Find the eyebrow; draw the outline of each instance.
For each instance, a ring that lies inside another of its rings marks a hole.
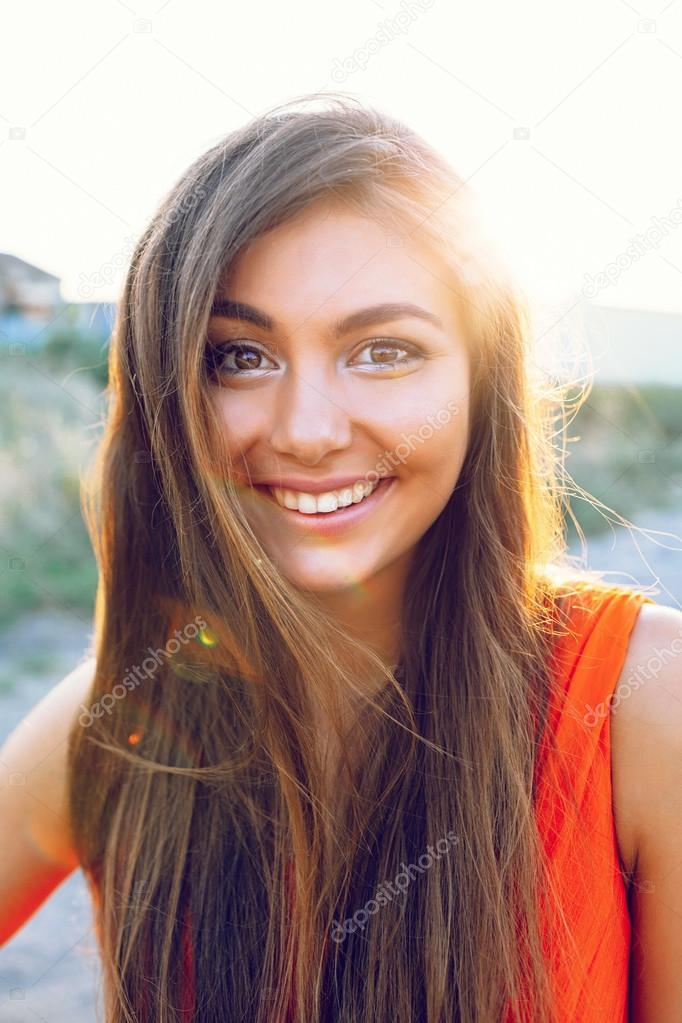
[[[339,337],[353,330],[393,320],[408,318],[417,318],[428,322],[442,330],[444,326],[441,318],[414,303],[384,303],[359,310],[336,321],[332,328],[335,336]],[[265,330],[272,331],[277,326],[273,318],[255,307],[228,299],[219,299],[214,302],[211,309],[211,316],[235,319],[249,322]]]

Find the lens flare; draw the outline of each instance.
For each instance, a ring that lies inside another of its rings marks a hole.
[[[206,628],[200,629],[196,637],[196,642],[197,642],[206,647],[214,647],[218,642],[213,632],[207,627]]]

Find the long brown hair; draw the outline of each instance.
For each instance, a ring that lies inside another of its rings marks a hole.
[[[562,456],[555,437],[560,388],[531,371],[529,310],[477,220],[474,195],[446,160],[404,124],[343,94],[326,92],[282,104],[232,132],[193,163],[160,206],[135,248],[120,301],[110,350],[108,421],[82,500],[99,569],[95,627],[96,670],[90,704],[71,732],[69,770],[73,829],[81,861],[95,893],[107,1023],[177,1020],[190,954],[197,1021],[279,1023],[295,989],[296,1022],[398,1023],[500,1020],[508,1002],[522,1020],[554,1019],[537,904],[550,891],[532,807],[553,680],[548,662],[556,629],[559,586],[550,567],[564,564]],[[329,619],[311,595],[296,591],[269,558],[242,512],[207,391],[206,333],[212,300],[244,245],[319,199],[336,201],[380,222],[391,236],[427,241],[449,261],[453,297],[464,320],[472,362],[470,436],[464,467],[446,506],[420,541],[403,602],[404,655],[399,672]],[[337,812],[328,805],[313,728],[313,691],[337,729],[349,803]],[[352,695],[352,747],[338,693]],[[360,680],[369,672],[385,681],[373,696]],[[411,878],[403,892],[397,875]]]

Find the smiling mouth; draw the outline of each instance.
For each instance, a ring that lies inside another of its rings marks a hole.
[[[368,494],[344,506],[340,506],[335,509],[325,510],[306,511],[299,508],[289,508],[279,501],[275,495],[273,487],[263,484],[255,484],[254,489],[258,491],[284,514],[302,522],[315,522],[335,520],[353,519],[357,517],[360,510],[364,511],[375,503],[391,485],[396,478],[392,476],[380,478]],[[280,497],[284,491],[280,489]]]

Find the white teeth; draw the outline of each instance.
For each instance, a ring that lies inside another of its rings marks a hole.
[[[328,513],[361,501],[364,497],[369,496],[378,485],[378,481],[372,483],[362,480],[350,486],[315,495],[309,493],[274,487],[271,490],[277,502],[288,509],[297,510],[304,514]]]
[[[367,494],[366,485],[363,481],[358,481],[353,486],[353,503],[359,503]]]
[[[339,507],[346,507],[353,503],[353,487],[346,487],[338,491],[338,503]]]

